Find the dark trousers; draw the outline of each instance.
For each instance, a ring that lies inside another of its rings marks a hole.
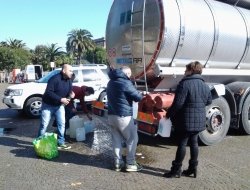
[[[198,161],[198,155],[199,151],[198,144],[198,136],[199,132],[186,132],[182,133],[178,133],[178,146],[175,159],[175,162],[179,164],[183,164],[182,163],[185,157],[186,151],[186,147],[189,140],[190,150],[190,162],[197,163]]]
[[[72,107],[68,106],[65,106],[65,128],[68,129],[69,127],[69,120],[77,114],[72,111]]]

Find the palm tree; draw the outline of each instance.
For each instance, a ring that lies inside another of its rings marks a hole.
[[[46,57],[49,61],[51,63],[55,61],[57,57],[58,57],[63,54],[65,54],[65,52],[61,51],[61,47],[57,47],[57,44],[53,44],[52,42],[52,44],[47,46],[45,50],[45,53]]]
[[[32,59],[33,63],[38,64],[40,64],[38,63],[42,61],[40,60],[45,60],[46,56],[45,57],[46,53],[47,46],[43,45],[37,45],[34,50],[31,50],[33,55]]]
[[[31,54],[32,52],[32,57],[31,57],[33,65],[34,64],[39,64],[43,66],[44,70],[48,70],[49,69],[48,66],[49,66],[48,64],[48,60],[46,58],[46,52],[47,46],[43,45],[37,45],[34,50],[30,50]]]
[[[27,45],[21,41],[23,40],[13,39],[9,39],[8,41],[7,39],[7,43],[9,47],[14,49],[19,48],[23,48]]]
[[[68,32],[68,39],[66,43],[66,48],[67,52],[72,53],[77,59],[79,64],[81,63],[81,59],[88,49],[89,50],[90,50],[95,47],[95,46],[91,38],[92,37],[93,37],[91,33],[88,30],[80,29],[79,30],[75,29],[76,30],[72,30],[69,34]]]
[[[57,59],[55,58],[59,56],[64,53],[66,53],[60,50],[61,49],[63,48],[61,47],[57,47],[57,44],[53,44],[52,42],[52,44],[47,46],[45,50],[46,56],[46,58],[51,62],[53,62]]]
[[[4,41],[1,41],[0,44],[1,47],[8,47],[8,43]]]

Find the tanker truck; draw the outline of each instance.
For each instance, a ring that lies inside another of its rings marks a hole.
[[[250,134],[250,41],[250,0],[226,0],[222,1],[208,0],[114,0],[108,16],[106,31],[106,45],[109,63],[112,67],[117,68],[124,66],[129,66],[132,71],[135,84],[138,89],[148,93],[139,104],[136,118],[139,132],[154,136],[157,134],[158,123],[172,103],[177,85],[184,75],[185,66],[192,61],[198,61],[204,66],[202,74],[206,82],[210,87],[213,98],[212,104],[206,107],[206,113],[207,119],[206,126],[206,130],[199,134],[199,139],[206,145],[212,145],[223,140],[227,133],[230,127],[235,128],[246,134]]]

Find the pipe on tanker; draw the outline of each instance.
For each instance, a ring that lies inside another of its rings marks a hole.
[[[250,9],[250,0],[215,0],[217,1],[228,4],[240,7],[247,9]]]

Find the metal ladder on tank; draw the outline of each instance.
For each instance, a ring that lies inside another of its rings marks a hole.
[[[131,15],[131,44],[136,41],[141,41],[142,49],[142,59],[144,74],[144,80],[141,81],[144,82],[145,85],[142,87],[144,87],[146,92],[148,92],[148,88],[147,81],[146,72],[145,57],[144,40],[145,42],[144,33],[144,26],[145,10],[146,0],[143,0],[143,6],[142,10],[134,11],[134,9],[135,1],[132,2]],[[136,28],[140,28],[140,26],[142,31],[141,38],[134,38],[133,35],[134,32],[132,31],[136,29]],[[132,18],[137,14],[141,14],[142,16],[142,22],[138,24],[139,23],[135,24],[133,22],[134,19]],[[135,84],[137,89],[138,89],[138,86],[136,82]],[[132,58],[132,65],[134,61]],[[133,46],[132,47],[133,49]],[[133,50],[132,51],[133,53]]]

